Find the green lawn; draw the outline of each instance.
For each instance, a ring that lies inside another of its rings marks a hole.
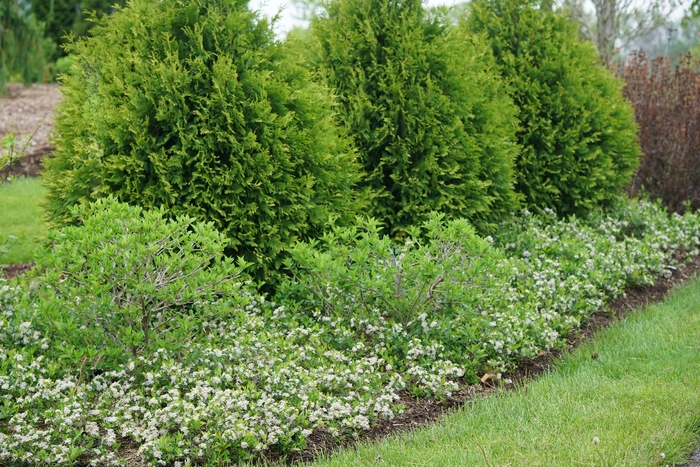
[[[593,341],[584,344],[557,364],[554,371],[518,390],[483,399],[448,417],[438,425],[344,452],[316,463],[313,467],[338,466],[603,466],[645,467],[684,462],[700,442],[700,279],[675,292],[667,301],[635,314],[599,333]]]
[[[41,184],[41,180],[37,178],[29,178],[25,179],[18,179],[11,183],[0,184],[0,247],[3,241],[8,241],[9,253],[0,255],[0,264],[8,264],[28,262],[33,261],[39,241],[45,233],[45,225],[42,219],[42,212],[38,205],[45,193],[45,189]],[[16,241],[8,238],[12,235],[17,236]]]

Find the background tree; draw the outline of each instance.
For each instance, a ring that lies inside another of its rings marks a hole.
[[[584,0],[564,0],[563,5],[580,24],[580,32],[588,39],[594,42],[602,60],[608,66],[612,64],[618,50],[626,48],[630,43],[667,23],[671,14],[679,4],[678,0],[654,0],[642,2],[635,0],[591,0],[594,7],[594,14],[587,12],[584,6]]]
[[[667,55],[673,64],[677,64],[682,56],[688,52],[692,51],[700,46],[700,17],[691,18],[688,18],[671,21],[664,25],[657,28],[646,35],[638,38],[628,44],[625,50],[621,50],[621,58],[627,60],[633,51],[644,50],[646,57],[650,60],[659,56]]]
[[[419,0],[339,0],[327,4],[327,11],[312,20],[312,33],[315,43],[312,64],[338,96],[340,118],[355,142],[366,174],[363,183],[373,194],[371,214],[383,222],[387,233],[398,235],[426,220],[431,211],[443,211],[450,216],[467,218],[482,228],[518,205],[512,187],[512,161],[518,150],[514,143],[515,110],[499,77],[491,54],[482,38],[474,37],[461,30],[452,30],[445,10],[427,13]]]
[[[5,0],[0,3],[0,95],[5,95],[7,79],[18,78],[26,84],[43,80],[46,72],[46,57],[52,53],[53,44],[44,38],[43,28],[30,11],[27,4],[19,0]]]
[[[517,135],[522,151],[516,161],[516,190],[525,195],[528,206],[538,210],[551,208],[562,214],[584,215],[597,206],[608,203],[618,195],[629,182],[640,155],[632,107],[623,98],[621,92],[622,83],[615,78],[610,70],[598,65],[596,52],[591,43],[579,41],[576,24],[559,12],[543,9],[536,0],[473,0],[466,27],[473,32],[486,34],[502,73],[508,84],[514,101],[519,108],[521,125]]]
[[[66,43],[66,35],[72,35],[76,37],[84,36],[93,24],[90,20],[90,16],[93,12],[99,19],[102,15],[113,13],[117,7],[126,5],[126,0],[30,0],[32,11],[37,18],[45,24],[46,30],[46,35],[59,45],[51,59],[55,59],[65,54],[62,46]]]

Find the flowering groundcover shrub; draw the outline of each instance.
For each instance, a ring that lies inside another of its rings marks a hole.
[[[325,430],[338,437],[354,434],[401,410],[397,393],[406,388],[417,394],[446,398],[462,379],[473,383],[482,372],[503,372],[540,350],[561,346],[567,333],[630,284],[647,284],[672,265],[672,253],[679,248],[695,255],[700,244],[700,215],[668,216],[659,205],[633,200],[619,201],[611,211],[582,219],[523,213],[507,221],[493,239],[480,239],[466,222],[433,216],[401,246],[390,242],[370,219],[350,228],[336,228],[319,240],[292,247],[287,265],[293,275],[280,285],[274,303],[259,296],[238,266],[216,253],[225,240],[209,226],[184,218],[166,222],[161,213],[136,210],[110,199],[83,211],[84,225],[54,233],[55,250],[46,252],[33,279],[15,286],[0,281],[0,463],[11,465],[121,465],[136,449],[147,465],[215,465],[244,461],[269,448],[289,453],[303,448],[311,430]],[[144,340],[144,318],[151,308],[135,306],[149,297],[150,287],[164,310],[149,317],[151,327],[172,317],[165,338]],[[186,271],[174,293],[157,295],[173,263]],[[93,296],[86,280],[108,283]],[[111,250],[140,238],[132,252]],[[208,295],[205,281],[217,284]],[[132,284],[136,270],[144,280]]]

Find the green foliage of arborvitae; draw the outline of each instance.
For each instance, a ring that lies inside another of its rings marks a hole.
[[[491,53],[481,39],[450,29],[444,12],[426,13],[419,0],[337,0],[327,5],[327,11],[312,22],[313,51],[311,60],[318,72],[335,91],[339,100],[342,120],[358,148],[366,174],[364,183],[373,194],[372,215],[383,222],[387,232],[396,235],[426,220],[430,211],[439,210],[453,217],[465,217],[481,228],[518,205],[512,186],[512,162],[517,151],[514,135],[516,125],[515,110],[498,75]]]
[[[516,160],[516,189],[525,196],[528,206],[537,209],[552,208],[561,214],[584,214],[597,205],[606,204],[625,187],[638,163],[640,153],[632,108],[621,96],[621,84],[610,71],[598,65],[596,53],[592,44],[578,41],[577,26],[558,13],[538,8],[536,0],[474,0],[466,26],[471,32],[486,33],[503,76],[509,83],[513,99],[520,110],[521,127],[517,135],[523,151]]]
[[[136,0],[92,29],[92,37],[74,43],[78,72],[64,78],[64,98],[58,112],[55,157],[47,165],[45,176],[49,190],[47,206],[50,217],[63,223],[71,223],[70,206],[112,193],[125,202],[143,206],[163,206],[173,215],[185,214],[211,222],[229,238],[228,252],[253,262],[253,271],[260,280],[282,263],[278,254],[297,239],[317,235],[330,217],[354,216],[357,203],[353,187],[360,173],[349,143],[334,124],[328,92],[312,83],[307,73],[275,38],[269,23],[249,11],[245,0],[166,0],[159,2]]]

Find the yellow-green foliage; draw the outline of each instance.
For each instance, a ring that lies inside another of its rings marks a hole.
[[[77,74],[64,77],[64,97],[57,120],[56,157],[50,161],[45,174],[49,191],[47,210],[60,223],[71,223],[70,206],[112,194],[133,205],[164,207],[173,215],[188,215],[212,223],[228,237],[228,254],[243,256],[253,264],[253,273],[261,280],[281,264],[280,252],[299,238],[317,235],[330,217],[352,218],[357,208],[353,188],[359,174],[352,149],[333,123],[329,98],[324,88],[311,82],[307,72],[291,59],[284,45],[275,40],[270,24],[249,11],[245,0],[134,0],[124,9],[101,21],[91,31],[92,37],[80,40],[71,47],[77,62]]]
[[[577,26],[563,15],[540,7],[538,0],[473,0],[465,30],[486,34],[503,76],[510,86],[512,98],[519,108],[520,128],[517,135],[523,151],[516,160],[516,189],[525,196],[528,206],[538,210],[549,207],[562,214],[585,214],[597,205],[609,203],[629,182],[640,156],[633,113],[630,105],[622,97],[621,84],[610,71],[600,66],[592,44],[578,41]]]
[[[452,217],[465,217],[482,228],[516,206],[517,200],[512,187],[512,163],[517,151],[514,134],[516,126],[515,109],[505,90],[488,47],[481,39],[451,28],[444,11],[427,13],[419,0],[337,0],[329,3],[326,12],[312,23],[313,48],[312,61],[317,71],[336,92],[340,105],[340,116],[357,146],[366,174],[364,184],[374,194],[371,214],[383,222],[388,233],[396,235],[425,221],[431,211],[440,210]]]

